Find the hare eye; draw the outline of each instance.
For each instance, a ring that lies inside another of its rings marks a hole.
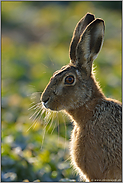
[[[65,79],[65,84],[73,84],[74,80],[74,78],[71,74],[69,77],[68,75]]]

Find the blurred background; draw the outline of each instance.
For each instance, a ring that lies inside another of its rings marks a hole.
[[[69,46],[74,28],[79,20],[88,12],[94,13],[96,17],[104,19],[106,27],[105,34],[105,40],[102,49],[94,63],[96,71],[96,77],[103,91],[107,97],[111,97],[121,101],[121,20],[122,6],[121,1],[86,1],[81,1],[75,2],[69,1],[48,2],[44,1],[16,2],[2,1],[1,5],[2,31],[1,48],[1,59],[2,89],[1,93],[2,109],[2,121],[1,144],[2,165],[1,182],[19,181],[77,181],[78,177],[74,172],[70,163],[69,148],[69,143],[72,125],[69,119],[60,113],[56,115],[56,118],[51,115],[48,122],[44,114],[35,121],[28,118],[35,113],[34,108],[27,110],[38,101],[37,98],[31,99],[33,93],[39,94],[43,91],[54,71],[61,68],[64,65],[68,64],[69,60]]]

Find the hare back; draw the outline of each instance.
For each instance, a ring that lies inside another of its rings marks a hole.
[[[88,118],[84,126],[79,123],[74,122],[74,127],[71,138],[71,147],[70,145],[72,162],[77,170],[79,169],[81,170],[81,174],[85,174],[89,180],[94,181],[105,180],[116,181],[121,180],[121,150],[122,134],[121,115],[122,111],[121,106],[120,104],[110,100],[104,100],[104,99],[99,103],[98,103],[93,111],[88,111],[87,106],[82,106],[86,109],[85,116],[88,112]],[[81,117],[79,116],[82,120],[82,115]],[[81,114],[83,115],[83,111]]]

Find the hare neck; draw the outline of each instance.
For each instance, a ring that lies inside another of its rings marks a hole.
[[[105,97],[103,97],[105,96],[100,94],[100,96],[96,97],[95,97],[92,99],[91,99],[83,105],[78,107],[78,108],[68,110],[67,112],[66,110],[67,113],[72,119],[77,126],[82,127],[84,128],[88,121],[90,121],[92,119],[95,109],[96,105],[100,103],[101,103],[102,99],[103,101]]]

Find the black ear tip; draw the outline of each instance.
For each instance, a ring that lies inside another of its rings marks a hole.
[[[89,13],[88,12],[85,16],[85,21],[88,21],[86,22],[91,23],[95,18],[93,14]]]
[[[99,18],[98,18],[94,21],[97,23],[103,23],[104,25],[104,20]]]
[[[97,26],[100,25],[105,31],[105,24],[104,20],[103,20],[99,18],[96,19],[96,20],[92,22],[93,26]]]
[[[88,12],[86,15],[87,18],[90,19],[94,20],[95,18],[96,17],[92,14]]]

